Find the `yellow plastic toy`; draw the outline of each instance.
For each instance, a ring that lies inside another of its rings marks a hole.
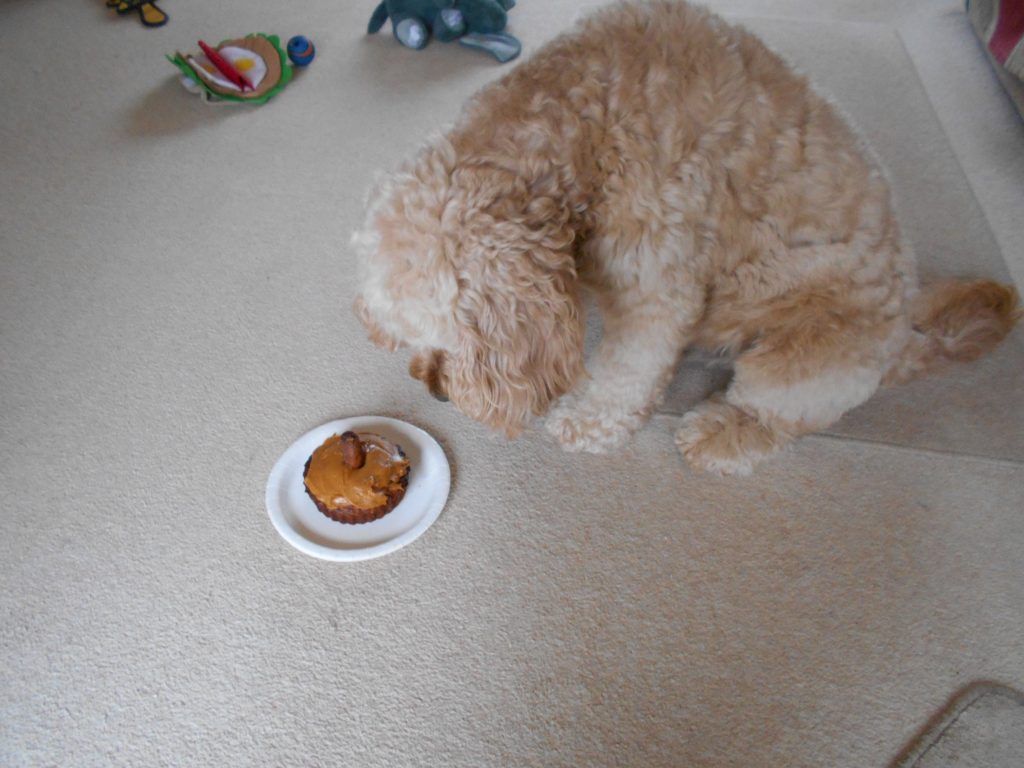
[[[151,0],[106,0],[106,6],[115,9],[120,16],[133,11],[137,11],[143,25],[151,27],[159,27],[167,23],[169,17]]]

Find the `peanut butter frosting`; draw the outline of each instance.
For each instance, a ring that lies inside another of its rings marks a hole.
[[[342,436],[338,435],[331,436],[313,452],[305,478],[305,483],[308,491],[326,505],[336,508],[352,506],[362,509],[371,509],[388,503],[388,491],[402,487],[400,482],[408,470],[409,464],[397,447],[379,435],[363,433],[359,435],[366,461],[358,468],[352,468],[345,461]]]

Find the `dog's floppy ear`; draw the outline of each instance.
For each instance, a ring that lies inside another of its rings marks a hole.
[[[537,246],[517,254],[503,249],[498,254],[472,260],[458,278],[459,289],[454,312],[459,330],[459,349],[449,359],[449,399],[461,410],[473,418],[514,437],[532,416],[544,413],[553,401],[571,389],[582,372],[583,320],[572,254]]]

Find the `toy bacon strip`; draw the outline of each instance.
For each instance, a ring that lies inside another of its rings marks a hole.
[[[244,92],[248,90],[253,90],[253,86],[242,74],[238,72],[230,62],[211,47],[201,40],[197,42],[198,44],[211,63],[229,80],[237,86]]]

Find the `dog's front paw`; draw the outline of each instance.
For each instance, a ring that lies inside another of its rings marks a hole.
[[[640,425],[640,419],[626,414],[616,414],[605,409],[584,403],[561,405],[553,410],[546,420],[546,428],[561,444],[564,449],[572,451],[584,451],[594,453],[606,452],[623,444],[626,440]]]

